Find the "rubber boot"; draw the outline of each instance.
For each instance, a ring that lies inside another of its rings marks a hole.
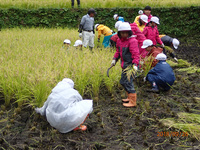
[[[126,98],[128,99],[122,99],[122,101],[126,103],[127,102],[129,102],[129,97]],[[128,95],[128,92],[125,93]]]
[[[136,106],[137,94],[135,93],[129,93],[128,95],[129,99],[129,103],[123,103],[123,106],[128,107],[135,107]]]
[[[80,130],[84,131],[87,130],[87,126],[83,125],[82,125],[88,117],[90,115],[88,114],[82,124],[74,129],[73,130],[75,131]]]

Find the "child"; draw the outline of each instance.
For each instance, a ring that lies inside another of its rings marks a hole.
[[[118,37],[117,33],[113,33],[111,38],[110,39],[110,43],[112,48],[115,48],[116,47],[116,43],[119,37]],[[123,21],[118,21],[115,23],[115,27],[118,31],[118,28],[122,22]]]
[[[148,21],[149,23],[152,17],[151,12],[151,7],[149,6],[147,6],[145,7],[143,13],[144,11],[143,15],[146,15],[148,17]],[[139,16],[136,17],[134,21],[135,22],[139,21],[140,15],[139,13]],[[140,9],[140,11],[141,11],[141,10]]]
[[[127,77],[126,72],[124,72],[124,68],[125,69],[129,66],[134,65],[134,68],[136,72],[138,67],[139,61],[139,54],[138,43],[134,36],[133,38],[132,36],[132,32],[129,23],[125,22],[123,23],[121,23],[118,29],[118,33],[119,39],[117,40],[116,51],[116,52],[112,61],[111,65],[115,65],[119,58],[121,58],[121,66],[123,70],[121,76],[120,84],[122,85],[128,94],[128,98],[123,100],[123,102],[129,102],[127,103],[123,103],[123,106],[128,107],[132,107],[136,106],[136,101],[137,97],[135,89],[133,83],[133,78],[131,75],[130,80]]]
[[[141,15],[139,18],[139,20],[135,22],[137,25],[141,32],[143,32],[144,29],[146,25],[147,22],[148,24],[148,17],[145,15]]]
[[[164,45],[159,36],[159,32],[157,28],[157,25],[161,24],[159,22],[159,18],[157,17],[152,17],[151,20],[144,29],[143,34],[145,35],[146,39],[150,39],[153,43],[155,46],[158,42],[163,48],[164,46]]]
[[[67,51],[69,49],[71,42],[69,39],[65,39],[63,43],[63,49],[64,47]]]
[[[79,47],[81,51],[82,49],[82,45],[83,45],[81,40],[76,40],[78,41],[75,41],[74,47],[78,48]]]
[[[91,100],[83,100],[80,94],[74,88],[74,83],[71,79],[67,78],[65,78],[55,86],[52,91],[47,100],[41,108],[36,108],[36,112],[41,114],[43,116],[45,115],[47,119],[51,126],[55,127],[58,131],[62,133],[66,133],[71,131],[74,130],[79,130],[77,129],[84,131],[87,129],[87,126],[82,125],[82,124],[90,113],[92,112],[93,108],[92,109],[93,101]]]
[[[178,49],[179,44],[180,44],[179,40],[178,40],[175,38],[169,37],[171,36],[163,35],[159,35],[159,36],[166,47],[166,48],[169,52],[171,57],[174,58],[175,61],[178,61],[176,57],[175,56],[173,48],[176,49]]]
[[[100,42],[100,38],[102,33],[104,35],[104,39],[103,42],[104,48],[106,48],[110,46],[110,39],[112,36],[112,30],[108,27],[102,24],[96,24],[95,27],[96,31],[98,31],[98,42]]]
[[[124,22],[124,18],[120,16],[117,15],[119,14],[116,14],[113,16],[114,20],[115,20]]]
[[[142,48],[145,49],[146,49],[147,53],[148,52],[146,57],[153,57],[151,58],[152,62],[151,68],[155,66],[157,64],[157,60],[155,59],[157,55],[163,52],[163,48],[158,47],[152,44],[154,43],[150,40],[148,39],[144,41],[143,44]]]
[[[132,23],[131,25],[130,23],[131,29],[134,35],[136,35],[136,39],[138,40],[139,51],[140,55],[141,58],[145,58],[148,52],[144,49],[141,48],[143,44],[143,41],[147,39],[146,38],[142,32],[141,32],[136,23]]]
[[[173,70],[170,66],[166,61],[167,58],[165,54],[161,53],[157,55],[156,59],[159,61],[157,65],[152,69],[151,69],[147,75],[146,79],[144,79],[144,81],[146,80],[150,82],[152,85],[152,89],[149,91],[158,93],[159,92],[159,88],[165,90],[163,91],[168,91],[171,87],[173,84],[175,80],[175,76]]]

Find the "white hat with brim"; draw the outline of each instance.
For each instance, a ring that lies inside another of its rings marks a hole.
[[[174,48],[177,49],[178,49],[179,44],[180,44],[179,40],[178,40],[174,38],[172,42]]]
[[[148,17],[145,15],[141,15],[140,19],[146,23],[148,23]]]
[[[151,21],[157,24],[160,24],[159,19],[160,18],[153,16],[155,17],[152,17],[150,21]]]
[[[155,59],[160,60],[166,60],[167,58],[167,56],[163,53],[161,53],[157,55]]]
[[[115,14],[113,17],[115,21],[116,19],[118,15],[119,14]]]
[[[148,47],[153,45],[153,42],[151,40],[147,39],[148,40],[144,40],[143,43],[142,47],[140,48],[144,49],[148,48]]]
[[[99,25],[100,24],[96,24],[95,27],[96,30],[97,28]]]
[[[131,31],[131,27],[129,23],[127,22],[122,22],[119,26],[118,31]]]
[[[69,39],[65,39],[64,41],[64,45],[66,43],[67,44],[71,44],[71,41]]]
[[[82,41],[81,40],[77,40],[74,45],[74,47],[76,47],[82,45]]]

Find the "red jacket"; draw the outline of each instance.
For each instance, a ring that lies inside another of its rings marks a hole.
[[[154,59],[152,63],[152,66],[150,67],[155,67],[158,62],[155,58],[156,58],[157,55],[163,52],[163,49],[159,47],[155,47],[155,45],[152,50],[147,54],[147,58],[148,57],[152,56],[152,59]]]
[[[146,39],[148,39],[152,40],[152,41],[155,46],[158,42],[161,46],[163,43],[160,38],[159,36],[159,32],[157,28],[157,27],[146,26],[143,32],[141,32],[145,35]]]
[[[118,38],[119,38],[117,34],[114,35],[109,39],[115,42],[117,42]]]
[[[116,48],[117,48],[113,59],[117,60],[116,61],[120,58],[121,58],[121,65],[122,69],[124,69],[130,65],[135,64],[137,64],[138,66],[140,58],[139,55],[138,43],[136,39],[134,38],[136,37],[129,37],[131,38],[124,39],[122,38],[117,40]]]
[[[143,44],[143,41],[147,39],[146,38],[144,35],[139,29],[136,23],[131,23],[133,24],[130,24],[132,32],[133,32],[133,34],[137,36],[136,38],[138,41],[138,43],[140,55],[142,58],[145,58],[148,52],[149,51],[145,51],[147,50],[141,48]]]

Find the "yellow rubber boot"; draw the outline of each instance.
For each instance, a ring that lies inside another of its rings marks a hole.
[[[126,98],[128,99],[122,99],[123,102],[129,102],[129,97]],[[125,93],[128,95],[128,92]]]
[[[123,103],[123,106],[128,107],[135,107],[136,106],[137,94],[135,93],[130,93],[128,94],[129,102],[130,103]]]

